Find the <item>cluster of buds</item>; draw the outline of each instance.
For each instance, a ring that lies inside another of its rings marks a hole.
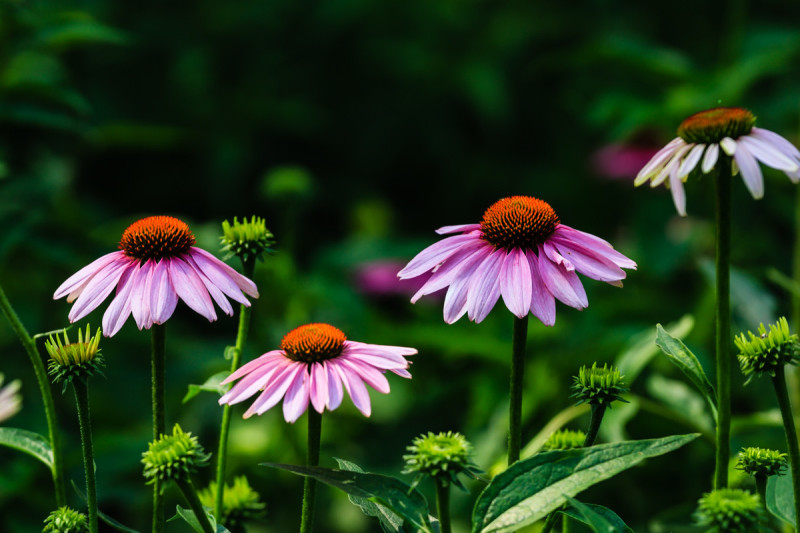
[[[767,374],[774,378],[777,370],[788,364],[797,364],[800,360],[800,343],[796,334],[790,334],[788,322],[785,317],[781,317],[774,325],[770,324],[768,331],[762,322],[758,329],[759,336],[748,331],[746,337],[744,333],[737,336],[734,341],[740,352],[738,356],[741,369],[748,382],[755,376]]]
[[[579,375],[573,377],[575,383],[571,386],[573,393],[570,397],[577,398],[577,404],[586,403],[591,405],[608,406],[614,401],[628,402],[621,397],[628,392],[618,368],[604,364],[602,368],[595,362],[591,367],[583,366],[579,369]]]
[[[232,533],[245,533],[244,523],[253,519],[263,516],[266,512],[266,504],[262,502],[259,494],[251,488],[245,476],[237,476],[234,480],[232,485],[225,485],[223,495],[223,501],[222,516],[217,518],[218,522],[223,524]],[[198,491],[198,496],[203,507],[214,508],[218,484],[213,480],[206,489]]]
[[[415,485],[419,482],[422,476],[429,476],[435,479],[437,483],[451,483],[463,489],[457,478],[459,474],[463,473],[474,476],[482,472],[471,462],[472,446],[461,433],[449,431],[436,434],[429,432],[414,439],[411,445],[407,447],[408,454],[403,456],[405,463],[404,473],[419,473]]]
[[[143,453],[144,476],[149,484],[159,481],[162,488],[166,485],[165,481],[175,481],[188,480],[190,475],[196,472],[198,468],[206,466],[211,454],[206,454],[196,437],[183,431],[177,423],[173,429],[172,435],[163,434],[157,439],[149,444],[148,451]]]
[[[78,330],[78,339],[75,343],[70,342],[67,331],[63,329],[63,336],[51,335],[45,343],[45,347],[50,357],[48,368],[49,373],[52,377],[54,383],[63,383],[63,391],[75,378],[83,381],[96,374],[102,374],[102,369],[105,365],[103,356],[100,352],[99,344],[101,336],[101,329],[99,328],[93,337],[90,332],[90,326],[87,324],[85,336],[82,330]]]
[[[743,490],[724,488],[707,493],[699,500],[695,518],[698,525],[708,527],[710,531],[721,533],[753,533],[761,530],[760,524],[764,522],[766,516],[759,496]]]
[[[225,259],[237,256],[244,262],[262,258],[263,253],[271,253],[275,242],[273,234],[266,228],[265,219],[253,215],[249,222],[245,219],[240,223],[235,216],[232,224],[226,220],[222,224],[223,235],[221,237],[222,251],[226,253]]]
[[[65,506],[63,506],[58,509],[50,513],[44,522],[43,533],[88,533],[89,529],[88,520],[85,514],[77,511]]]
[[[579,448],[583,447],[587,435],[581,430],[562,429],[552,433],[542,447],[542,451],[561,450],[565,450]]]
[[[742,450],[738,455],[737,468],[750,475],[767,477],[784,474],[787,468],[787,454],[774,450],[755,447],[749,447]]]

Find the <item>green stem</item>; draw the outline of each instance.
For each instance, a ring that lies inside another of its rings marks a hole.
[[[557,511],[553,511],[549,514],[548,514],[544,524],[539,533],[550,533],[555,525],[558,518],[559,512]]]
[[[51,470],[54,486],[56,503],[58,507],[66,505],[66,489],[63,469],[61,439],[57,426],[53,396],[52,391],[45,367],[34,340],[29,334],[13,309],[1,285],[0,288],[0,306],[2,310],[19,339],[31,361],[42,396],[53,459]]]
[[[508,464],[510,465],[519,460],[521,445],[521,419],[525,357],[527,337],[528,315],[522,318],[515,317],[513,329],[512,350],[512,359],[510,379],[510,390],[508,452]]]
[[[604,414],[608,404],[591,404],[591,410],[590,425],[585,437],[583,447],[590,447],[594,444],[599,431]]]
[[[731,385],[730,320],[730,253],[731,231],[731,159],[723,155],[720,159],[715,179],[716,185],[716,337],[716,363],[718,410],[714,487],[718,489],[728,487],[728,469],[730,454],[730,437],[731,407],[730,403]]]
[[[88,383],[80,380],[72,380],[76,400],[82,445],[85,474],[89,524],[90,533],[98,533],[96,482],[95,475],[93,447],[90,412],[88,394]]]
[[[800,449],[798,445],[798,436],[794,425],[790,403],[786,383],[785,372],[783,366],[779,366],[775,371],[775,375],[772,379],[784,426],[786,437],[793,484],[796,516],[800,518]]]
[[[450,492],[450,483],[446,480],[435,478],[437,505],[437,513],[439,521],[440,533],[451,533],[451,525],[449,504]]]
[[[197,520],[205,533],[214,533],[214,530],[198,497],[190,479],[179,478],[175,480],[191,509],[194,513]]]
[[[165,325],[154,324],[151,329],[152,377],[152,400],[153,422],[153,440],[158,439],[160,435],[165,433]],[[165,504],[160,482],[155,481],[153,491],[153,511],[152,532],[157,533],[162,532],[164,528]]]
[[[766,489],[768,478],[766,475],[755,474],[755,480],[757,492],[761,499],[763,505],[766,511]]]
[[[316,411],[310,404],[307,409],[308,423],[308,445],[306,466],[319,466],[321,426],[321,414]],[[314,509],[316,486],[316,480],[307,476],[304,480],[303,500],[302,505],[300,533],[310,533],[313,531]]]
[[[217,468],[216,472],[217,490],[215,497],[214,514],[218,521],[221,521],[223,509],[223,498],[225,483],[225,476],[227,453],[227,445],[231,419],[231,406],[225,403],[223,410],[217,459]],[[240,309],[240,315],[237,336],[231,364],[231,373],[238,369],[248,334],[251,315],[251,307],[241,304]],[[256,258],[242,259],[244,276],[252,280],[255,267]],[[229,384],[226,390],[230,388]]]

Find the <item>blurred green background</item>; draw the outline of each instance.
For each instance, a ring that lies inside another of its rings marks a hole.
[[[217,253],[222,219],[262,215],[277,238],[277,253],[258,265],[255,276],[259,289],[245,361],[277,346],[284,333],[306,321],[330,321],[356,341],[417,347],[410,382],[392,376],[389,396],[372,393],[373,416],[366,420],[349,404],[323,417],[323,466],[342,456],[371,471],[399,475],[405,446],[422,431],[461,430],[476,447],[476,462],[488,471],[505,447],[506,399],[512,318],[501,302],[485,322],[446,325],[436,296],[410,305],[411,288],[392,282],[392,273],[436,238],[435,227],[479,221],[484,209],[501,197],[521,193],[549,201],[565,224],[606,238],[640,265],[621,289],[586,280],[590,307],[582,313],[559,304],[555,328],[531,320],[523,437],[530,440],[552,417],[571,404],[567,388],[581,363],[613,361],[625,350],[650,345],[657,323],[671,323],[690,313],[695,320],[685,340],[707,364],[713,335],[713,206],[710,180],[692,179],[687,187],[689,218],[676,217],[668,190],[632,187],[635,172],[689,114],[718,105],[749,107],[759,118],[759,124],[797,142],[800,131],[800,3],[789,1],[706,3],[682,0],[665,4],[600,0],[575,3],[407,0],[133,2],[0,0],[0,282],[31,333],[66,326],[69,304],[51,301],[54,289],[68,276],[100,255],[114,250],[124,228],[141,216],[166,213],[188,221],[202,247]],[[141,483],[140,455],[150,438],[149,335],[128,322],[119,334],[101,344],[108,361],[107,377],[91,383],[100,510],[141,531],[149,527],[150,490]],[[783,174],[766,169],[766,198],[754,203],[737,177],[734,187],[734,329],[751,328],[791,311],[789,295],[777,280],[792,269],[796,189]],[[613,507],[636,531],[678,531],[711,481],[713,448],[707,439],[610,480],[580,499]],[[180,404],[188,386],[228,367],[223,349],[234,342],[237,319],[223,316],[211,325],[181,304],[168,325],[168,426],[177,421],[215,451],[221,411],[211,393]],[[305,418],[290,426],[275,409],[245,422],[236,415],[231,436],[230,475],[245,473],[269,506],[266,518],[250,526],[251,532],[286,532],[298,527],[302,479],[256,465],[260,462],[303,462]],[[681,373],[657,356],[633,382],[634,405],[620,413],[603,438],[647,438],[710,429]],[[4,449],[0,451],[0,531],[36,532],[54,504],[48,472],[29,457]],[[768,384],[756,383],[734,388],[735,446],[782,446]],[[23,410],[4,424],[46,433],[41,401],[30,364],[10,328],[0,324],[0,373],[22,381]],[[319,533],[378,531],[378,526],[333,489],[320,489],[317,520]],[[82,485],[79,439],[72,396],[55,391],[69,477]],[[466,532],[471,502],[482,485],[471,483],[472,494],[455,496],[456,527]],[[585,429],[588,419],[580,416],[568,426]],[[96,310],[87,321],[99,326],[103,310]],[[213,475],[210,468],[197,479],[201,486]],[[189,530],[175,521],[167,531]],[[181,500],[170,492],[169,507]]]

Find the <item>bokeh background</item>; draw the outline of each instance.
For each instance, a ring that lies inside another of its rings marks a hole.
[[[371,471],[399,476],[405,446],[422,431],[461,430],[476,447],[476,462],[488,472],[503,456],[512,316],[500,303],[484,323],[443,324],[440,300],[433,295],[412,306],[413,283],[397,284],[393,274],[417,252],[436,240],[435,227],[479,221],[484,209],[501,197],[522,193],[547,200],[567,225],[604,237],[640,264],[621,289],[587,280],[590,307],[582,312],[559,305],[555,328],[530,320],[523,439],[531,439],[559,412],[569,428],[585,428],[589,417],[564,418],[572,376],[581,364],[627,360],[635,370],[630,406],[616,409],[603,439],[648,438],[701,430],[706,437],[581,494],[581,500],[610,506],[637,531],[683,531],[700,494],[709,488],[713,465],[710,422],[699,398],[675,368],[651,350],[656,323],[674,323],[712,374],[708,358],[713,338],[713,203],[711,180],[693,175],[687,187],[689,218],[676,217],[668,190],[632,187],[633,175],[689,114],[718,105],[749,107],[760,123],[797,143],[800,132],[800,3],[784,0],[647,4],[631,1],[544,2],[452,0],[296,0],[160,2],[0,0],[0,282],[31,333],[65,327],[69,305],[52,299],[53,289],[80,267],[115,248],[123,229],[142,216],[166,213],[188,221],[203,248],[218,252],[221,220],[254,215],[265,217],[277,240],[276,253],[256,267],[259,290],[245,361],[277,346],[283,334],[302,323],[326,320],[363,342],[415,346],[412,381],[392,378],[390,395],[372,394],[373,416],[365,420],[350,403],[323,418],[323,463],[344,457]],[[129,321],[119,334],[102,342],[109,368],[91,387],[100,509],[133,528],[148,529],[150,490],[142,485],[139,459],[150,438],[149,336]],[[765,169],[766,197],[755,203],[737,177],[734,185],[733,300],[736,331],[790,313],[797,191],[783,174]],[[246,475],[268,505],[267,517],[250,525],[251,532],[292,532],[299,521],[301,478],[259,466],[259,462],[303,462],[306,417],[289,426],[276,408],[260,418],[233,421],[229,473]],[[215,451],[221,410],[208,392],[182,404],[187,387],[229,367],[222,353],[235,339],[236,317],[209,324],[181,304],[168,326],[168,424],[178,421]],[[54,503],[49,474],[35,459],[3,448],[0,455],[0,531],[37,532]],[[765,382],[734,388],[735,445],[782,446],[774,400]],[[31,366],[10,328],[0,324],[0,373],[22,381],[23,410],[4,424],[47,433],[41,403]],[[343,494],[324,487],[319,492],[319,533],[379,531]],[[69,477],[82,486],[81,460],[73,397],[55,390]],[[470,506],[482,483],[474,482],[453,501],[457,529],[467,532]],[[197,477],[201,487],[213,476],[210,468]],[[97,310],[86,319],[97,327],[103,311]],[[167,531],[188,531],[184,523],[172,522]]]

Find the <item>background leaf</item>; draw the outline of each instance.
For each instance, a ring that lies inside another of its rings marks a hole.
[[[398,533],[402,531],[403,519],[390,509],[380,504],[371,501],[363,497],[348,494],[348,499],[354,504],[361,508],[362,512],[368,516],[374,517],[378,518],[382,530],[388,533]],[[364,473],[363,469],[354,463],[338,458],[334,458],[342,470],[350,471],[360,473]]]
[[[33,456],[52,469],[53,459],[52,450],[50,446],[49,439],[39,434],[29,431],[21,429],[0,427],[0,444],[22,451]]]
[[[567,498],[571,506],[559,512],[565,515],[575,519],[589,526],[596,533],[634,533],[614,511],[603,506],[592,504],[585,504],[571,497]]]
[[[778,476],[772,476],[768,479],[766,493],[766,501],[767,509],[774,515],[784,521],[796,527],[797,523],[797,518],[795,515],[794,494],[791,471],[784,475]]]

